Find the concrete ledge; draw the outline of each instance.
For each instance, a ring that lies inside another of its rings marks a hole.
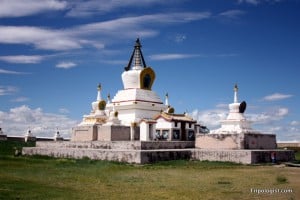
[[[275,152],[277,161],[280,162],[294,161],[295,159],[294,151],[290,150],[280,150],[276,149],[264,150],[226,150],[228,149],[220,150],[215,150],[209,149],[211,150],[203,149],[193,149],[192,152],[191,158],[196,160],[205,161],[203,160],[214,161],[231,162],[245,164],[249,164],[264,163],[271,162],[271,153]]]
[[[187,148],[194,145],[192,142],[143,142],[137,141],[127,142],[106,142],[94,141],[92,142],[37,142],[37,147],[24,147],[22,153],[24,155],[42,155],[54,157],[71,158],[80,159],[85,157],[96,160],[104,160],[121,162],[142,164],[168,160],[188,159],[204,161],[215,161],[232,162],[246,164],[250,164],[271,162],[271,154],[276,154],[276,160],[279,162],[283,162],[294,161],[295,158],[294,151],[290,150],[280,150],[276,149],[264,150],[239,150],[217,149],[203,149]],[[158,149],[163,147],[165,149]]]
[[[161,141],[150,142],[140,141],[109,141],[111,142],[105,141],[100,141],[78,142],[73,142],[59,141],[55,142],[51,141],[52,142],[48,142],[42,141],[44,142],[36,142],[36,146],[38,147],[51,148],[82,148],[103,149],[113,149],[134,150],[141,150],[162,149],[177,149],[194,148],[195,146],[195,142],[193,141],[173,141],[175,142]]]
[[[31,156],[36,155],[41,155],[53,157],[58,158],[72,158],[76,159],[89,158],[95,160],[104,160],[122,162],[140,164],[152,163],[154,162],[170,160],[186,159],[190,159],[191,150],[186,149],[182,150],[178,149],[160,150],[116,150],[98,149],[94,149],[86,148],[88,149],[65,148],[49,148],[31,147],[23,148],[22,154]]]
[[[234,149],[275,149],[277,148],[276,139],[276,135],[274,134],[251,133],[244,133],[236,134],[232,133],[234,134],[197,134],[196,139],[196,145],[195,143],[196,148],[207,149]]]

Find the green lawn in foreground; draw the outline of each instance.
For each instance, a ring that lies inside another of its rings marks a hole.
[[[300,195],[300,168],[292,168],[267,165],[261,166],[248,166],[229,163],[189,161],[171,161],[158,163],[150,165],[132,165],[103,161],[94,161],[86,159],[81,160],[67,159],[56,159],[44,157],[16,157],[0,154],[0,199],[238,199],[299,199]],[[258,194],[251,193],[251,188],[256,189],[292,189],[293,193]]]

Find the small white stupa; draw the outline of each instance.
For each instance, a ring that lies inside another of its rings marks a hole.
[[[100,124],[104,124],[108,118],[105,112],[106,104],[105,100],[102,99],[101,92],[102,88],[100,83],[97,88],[97,97],[96,101],[92,102],[92,109],[90,114],[88,115],[84,115],[83,118],[82,122],[78,125],[80,126],[93,125]]]
[[[28,129],[25,134],[24,136],[25,142],[30,141],[35,141],[36,139],[36,138],[33,134],[30,129]]]
[[[244,113],[246,109],[246,102],[244,101],[241,103],[238,102],[238,87],[239,86],[235,85],[234,90],[234,102],[229,105],[229,113],[226,119],[221,122],[221,128],[212,131],[208,134],[198,134],[196,140],[195,146],[198,148],[207,149],[275,149],[277,145],[276,142],[276,134],[266,134],[252,129],[249,121],[245,118]]]
[[[221,128],[216,130],[212,130],[210,134],[226,134],[241,133],[245,133],[254,132],[251,128],[250,122],[245,118],[244,113],[246,109],[246,103],[244,100],[242,103],[238,102],[238,88],[237,83],[234,87],[234,102],[230,104],[229,105],[229,113],[226,119],[222,121],[221,122]]]
[[[53,138],[54,138],[54,141],[63,141],[64,140],[62,136],[61,136],[59,131],[57,130]]]

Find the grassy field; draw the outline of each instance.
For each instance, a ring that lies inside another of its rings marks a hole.
[[[247,166],[230,163],[187,161],[171,161],[158,163],[150,165],[131,165],[102,161],[63,159],[56,159],[44,157],[15,157],[11,155],[0,152],[0,199],[300,199],[300,168],[295,168],[281,167],[269,165],[257,166]],[[250,191],[256,189],[288,189],[293,191],[286,193],[276,191],[272,194],[259,194]]]

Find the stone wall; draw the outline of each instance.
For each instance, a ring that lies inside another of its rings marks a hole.
[[[275,149],[277,148],[276,139],[276,135],[274,134],[254,134],[248,133],[250,134],[244,134],[244,149]]]
[[[207,149],[275,149],[277,148],[276,141],[276,135],[274,134],[270,134],[250,133],[244,133],[240,134],[197,134],[196,139],[196,145],[195,143],[196,148]]]
[[[95,160],[103,160],[114,161],[132,163],[140,163],[141,160],[140,155],[140,151],[136,150],[126,150],[128,151],[120,150],[116,150],[98,149],[84,148],[80,149],[74,148],[45,148],[35,147],[31,148],[29,147],[25,147],[27,148],[23,148],[22,154],[25,155],[41,155],[54,157],[59,158],[71,158],[78,159],[87,158]]]
[[[80,149],[84,148],[101,149],[109,149],[136,150],[143,150],[164,149],[177,149],[194,148],[196,144],[192,141],[178,141],[174,142],[160,141],[155,142],[137,141],[95,141],[77,142],[57,141],[55,142],[36,142],[36,147],[45,148],[76,148]]]
[[[207,149],[241,149],[242,147],[242,139],[240,134],[197,134],[196,137],[196,142],[195,144],[196,148]]]
[[[234,163],[248,164],[263,163],[271,162],[271,156],[272,152],[275,152],[276,156],[276,160],[279,162],[283,162],[292,161],[296,158],[295,157],[294,151],[286,150],[213,150],[197,149],[193,149],[192,152],[191,158],[196,160],[205,161],[205,160],[210,161],[235,162]]]

